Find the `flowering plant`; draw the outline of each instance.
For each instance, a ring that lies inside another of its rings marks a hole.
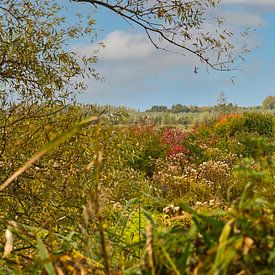
[[[163,138],[164,144],[167,144],[169,149],[168,150],[167,155],[170,156],[176,155],[182,153],[186,153],[186,150],[182,144],[182,143],[185,139],[187,137],[187,133],[186,132],[179,129],[165,128],[163,132]]]

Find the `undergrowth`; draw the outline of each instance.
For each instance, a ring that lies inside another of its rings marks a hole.
[[[2,254],[0,265],[0,274],[238,274],[271,274],[275,272],[274,233],[274,174],[275,170],[274,139],[274,116],[256,113],[224,116],[214,121],[198,125],[191,131],[153,126],[123,126],[118,123],[123,114],[109,114],[105,111],[86,110],[73,106],[51,116],[23,121],[20,125],[11,123],[1,134],[3,140],[0,163],[2,183],[0,187],[0,250]],[[16,113],[13,118],[15,122],[20,114]]]

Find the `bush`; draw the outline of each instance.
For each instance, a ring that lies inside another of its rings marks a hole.
[[[268,115],[260,113],[245,113],[244,116],[245,121],[244,122],[244,131],[252,133],[256,133],[263,136],[270,137],[274,135],[274,120],[271,115]]]

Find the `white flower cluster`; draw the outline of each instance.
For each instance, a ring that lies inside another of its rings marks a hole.
[[[201,164],[199,166],[200,169],[206,169],[210,167],[212,167],[228,170],[230,169],[227,163],[223,161],[215,161],[209,160],[211,161],[204,162]]]
[[[187,162],[186,157],[186,155],[184,153],[180,152],[181,153],[174,154],[168,157],[168,158],[171,162],[175,162],[177,164],[182,165],[180,164],[185,163]]]
[[[185,170],[184,177],[190,177],[196,179],[198,178],[199,173],[197,169],[193,166],[187,166]]]
[[[112,201],[109,202],[111,203],[114,210],[118,212],[119,212],[123,210],[123,206],[118,202]]]
[[[195,204],[195,208],[208,207],[218,207],[220,206],[220,202],[216,200],[212,199],[208,202],[207,201],[203,202],[197,201]]]
[[[163,208],[163,212],[167,215],[171,216],[175,215],[179,215],[182,214],[182,211],[180,207],[178,206],[174,206],[174,204],[171,204],[167,206],[168,207]]]
[[[229,166],[226,162],[222,161],[214,161],[210,160],[212,161],[203,162],[203,163],[199,165],[198,170],[199,175],[201,179],[205,179],[211,181],[215,183],[222,182],[230,177],[230,170],[231,170]]]

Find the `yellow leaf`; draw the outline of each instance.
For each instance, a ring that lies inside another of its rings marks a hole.
[[[246,255],[247,255],[247,254],[253,245],[254,242],[253,239],[249,238],[250,237],[245,237],[243,243],[243,254]]]
[[[93,20],[92,18],[90,21],[89,19],[88,25],[93,25],[95,22],[94,18]]]

